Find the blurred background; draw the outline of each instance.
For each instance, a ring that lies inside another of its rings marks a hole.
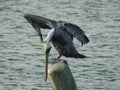
[[[78,59],[61,57],[61,59],[66,59],[69,64],[79,90],[120,90],[120,0],[0,0],[0,90],[52,90],[51,83],[50,85],[49,79],[46,83],[44,80],[44,73],[45,65],[43,47],[43,43],[40,42],[39,37],[35,31],[32,27],[24,18],[24,14],[32,14],[46,17],[55,20],[61,20],[73,23],[81,27],[86,33],[90,40],[88,44],[81,46],[81,44],[78,40],[74,39],[74,43],[79,53],[80,52],[88,57],[84,59]],[[53,46],[49,59],[49,65],[53,61],[58,57],[58,53]],[[44,39],[49,30],[42,30],[43,35]]]

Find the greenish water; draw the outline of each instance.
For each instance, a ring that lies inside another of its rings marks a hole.
[[[75,39],[74,40],[75,45],[77,49],[80,53],[85,54],[89,58],[81,59],[74,59],[62,57],[64,59],[68,62],[72,71],[79,90],[120,90],[120,0],[62,0],[7,0],[0,0],[0,90],[51,90],[51,85],[49,81],[45,82],[44,79],[44,68],[45,64],[44,61],[43,44],[39,42],[39,38],[36,33],[30,25],[23,17],[24,14],[28,13],[42,16],[50,18],[54,20],[63,20],[74,23],[80,26],[86,33],[90,40],[90,43],[82,47],[80,42]],[[53,46],[50,56],[49,62],[51,62],[59,55],[56,51]],[[45,37],[48,32],[47,30],[42,30]]]

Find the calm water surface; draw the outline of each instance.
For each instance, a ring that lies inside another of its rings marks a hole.
[[[38,15],[50,18],[56,20],[63,20],[74,23],[80,26],[86,33],[90,40],[90,43],[82,47],[80,42],[74,39],[75,46],[79,52],[88,56],[88,58],[82,59],[73,59],[62,57],[64,59],[68,62],[72,71],[79,90],[120,90],[120,0],[0,0],[0,90],[52,90],[51,85],[49,81],[45,82],[44,79],[44,61],[43,44],[39,42],[39,38],[36,33],[33,29],[31,25],[23,18],[23,15],[27,13]],[[51,53],[49,62],[51,62],[59,55],[53,47]],[[44,37],[47,35],[48,30],[42,30]]]

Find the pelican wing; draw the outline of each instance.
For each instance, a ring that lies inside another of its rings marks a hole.
[[[84,31],[79,27],[74,24],[68,23],[64,23],[64,27],[65,27],[67,32],[76,38],[80,41],[81,41],[82,45],[88,43],[89,41],[88,37],[86,36]]]
[[[24,16],[33,27],[38,33],[41,38],[41,41],[43,41],[42,34],[40,28],[47,29],[51,29],[56,26],[56,21],[45,18],[44,18],[40,16],[33,15],[29,14],[25,14]]]

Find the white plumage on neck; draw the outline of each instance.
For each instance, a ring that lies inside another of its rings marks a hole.
[[[54,28],[50,30],[47,36],[44,40],[44,42],[49,43],[50,43],[51,40],[54,34],[55,30]]]
[[[50,42],[54,34],[55,30],[56,29],[51,29],[48,34],[46,38],[44,40],[44,50],[45,54],[47,50],[49,48],[51,48]]]

